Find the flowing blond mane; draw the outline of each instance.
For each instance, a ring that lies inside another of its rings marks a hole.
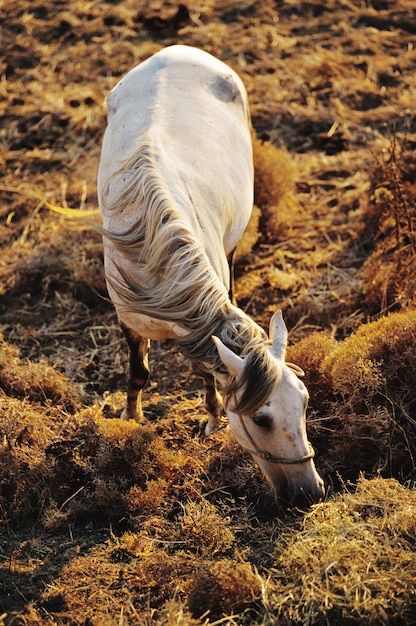
[[[134,267],[134,271],[127,273],[119,262],[117,268],[123,279],[123,284],[109,277],[112,286],[120,300],[116,308],[169,321],[178,321],[191,331],[200,325],[202,319],[214,317],[229,301],[227,291],[215,273],[202,246],[179,213],[157,169],[150,145],[146,142],[114,172],[107,184],[107,189],[116,177],[124,176],[123,190],[110,202],[105,200],[104,207],[107,215],[114,214],[119,217],[119,229],[123,223],[123,215],[138,216],[124,232],[111,232],[103,228],[103,236],[108,238],[118,253],[117,258],[125,258],[129,267]]]
[[[226,373],[212,340],[212,335],[219,336],[225,345],[241,356],[247,358],[243,374],[224,390],[228,401],[240,394],[239,411],[252,411],[261,406],[278,380],[279,374],[268,349],[268,339],[266,333],[242,311],[231,305],[227,291],[214,270],[202,246],[181,216],[157,169],[150,143],[145,141],[114,173],[107,182],[107,190],[119,184],[119,176],[123,178],[122,190],[110,200],[102,202],[107,216],[122,229],[123,215],[129,217],[129,227],[119,233],[102,228],[102,235],[110,240],[117,253],[117,259],[127,260],[126,267],[135,269],[127,271],[120,260],[116,265],[122,280],[106,275],[118,299],[117,309],[179,323],[188,331],[187,336],[177,338],[185,355],[202,366],[208,362],[207,371]],[[131,222],[131,215],[138,216]]]

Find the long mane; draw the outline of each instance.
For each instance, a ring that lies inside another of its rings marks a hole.
[[[118,233],[102,228],[102,235],[109,239],[117,253],[117,258],[127,260],[126,267],[120,262],[116,263],[117,271],[122,279],[106,275],[119,300],[115,303],[118,309],[178,323],[188,331],[187,336],[177,338],[185,355],[209,371],[227,374],[212,340],[212,335],[217,335],[233,351],[247,360],[242,375],[224,388],[227,402],[240,396],[235,408],[242,412],[254,412],[266,400],[279,378],[279,373],[267,347],[268,339],[266,333],[245,314],[231,305],[227,291],[214,270],[202,246],[181,216],[157,168],[150,142],[146,141],[114,172],[107,182],[107,190],[118,186],[117,178],[122,176],[123,184],[120,193],[107,195],[103,208],[115,224],[120,216]],[[123,215],[128,216],[130,226],[123,231]]]
[[[117,252],[117,257],[126,259],[129,272],[119,262],[117,268],[123,279],[122,283],[111,276],[107,277],[120,300],[117,304],[117,308],[169,321],[179,322],[191,332],[200,326],[202,320],[214,318],[229,300],[226,288],[217,277],[202,246],[181,216],[157,168],[149,141],[145,143],[114,172],[107,184],[107,188],[111,187],[112,179],[122,176],[124,180],[123,188],[111,201],[105,200],[105,211],[111,215],[113,223],[117,223],[116,216],[120,216],[119,225],[123,226],[123,215],[136,217],[125,231],[113,232],[103,229],[103,236],[109,239]]]

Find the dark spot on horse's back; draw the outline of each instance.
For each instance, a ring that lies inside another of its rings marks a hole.
[[[240,97],[240,93],[238,88],[233,79],[232,76],[225,77],[218,76],[210,85],[210,89],[216,98],[224,102],[234,102]]]

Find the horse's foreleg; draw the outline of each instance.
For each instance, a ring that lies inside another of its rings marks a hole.
[[[207,436],[219,428],[221,416],[224,414],[222,399],[217,389],[214,377],[210,374],[202,370],[196,365],[195,369],[199,375],[201,375],[204,381],[205,389],[205,407],[208,413],[208,421],[205,427],[205,435]]]
[[[121,324],[122,330],[126,338],[129,350],[129,359],[127,377],[127,398],[126,405],[121,415],[121,419],[125,420],[132,419],[139,421],[143,420],[143,412],[141,402],[141,394],[142,390],[149,378],[148,353],[150,343],[148,339],[144,338],[137,334],[129,328]]]

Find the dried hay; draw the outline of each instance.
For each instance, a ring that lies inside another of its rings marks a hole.
[[[240,563],[233,559],[220,559],[205,568],[201,568],[197,573],[192,583],[188,602],[192,613],[196,616],[204,615],[208,610],[210,617],[214,620],[225,615],[230,615],[241,612],[257,598],[261,597],[261,579],[253,570],[249,563]]]
[[[361,326],[349,337],[339,344],[329,333],[313,333],[290,348],[288,357],[306,370],[306,382],[311,392],[310,430],[315,434],[318,448],[326,449],[326,467],[329,475],[337,484],[336,471],[343,467],[343,477],[354,481],[362,470],[373,474],[380,470],[386,476],[396,476],[403,480],[414,479],[416,468],[416,447],[414,411],[416,400],[414,391],[416,387],[413,364],[415,359],[416,310],[393,313],[378,320]]]
[[[53,404],[72,412],[80,408],[80,398],[77,388],[64,375],[54,369],[44,360],[37,363],[32,362],[27,359],[21,359],[18,350],[6,343],[0,334],[0,388],[2,396],[15,397],[28,401],[49,405]]]
[[[406,140],[399,144],[393,134],[387,153],[374,173],[371,200],[367,213],[367,237],[374,237],[374,249],[364,264],[362,271],[362,279],[365,302],[370,309],[385,311],[413,305],[416,288],[416,220],[415,209],[416,193],[415,178],[416,164],[414,151],[409,149]]]
[[[364,400],[377,402],[378,397],[388,393],[391,402],[412,414],[416,400],[413,396],[414,383],[413,364],[416,358],[416,346],[414,340],[416,336],[416,309],[388,315],[376,321],[362,326],[327,356],[321,364],[321,369],[332,381],[334,391],[343,394],[355,406]]]
[[[231,547],[235,540],[234,534],[229,527],[229,520],[224,519],[219,515],[215,506],[208,502],[202,504],[194,502],[189,502],[184,508],[183,514],[180,520],[180,530],[184,537],[186,537],[187,545],[198,554],[202,556],[213,556],[226,553]]]
[[[294,217],[287,217],[298,207],[294,191],[295,191],[296,167],[286,151],[277,148],[270,142],[261,142],[257,139],[253,139],[253,155],[255,167],[255,203],[261,210],[260,228],[262,233],[263,241],[277,237],[283,238],[288,235],[287,229]]]
[[[271,571],[273,581],[268,589],[270,606],[279,616],[282,624],[298,623],[309,624],[346,623],[374,624],[411,623],[414,610],[416,571],[415,545],[416,519],[416,491],[410,491],[393,480],[359,478],[356,491],[317,506],[305,518],[298,533],[284,532],[274,553],[274,566]]]

